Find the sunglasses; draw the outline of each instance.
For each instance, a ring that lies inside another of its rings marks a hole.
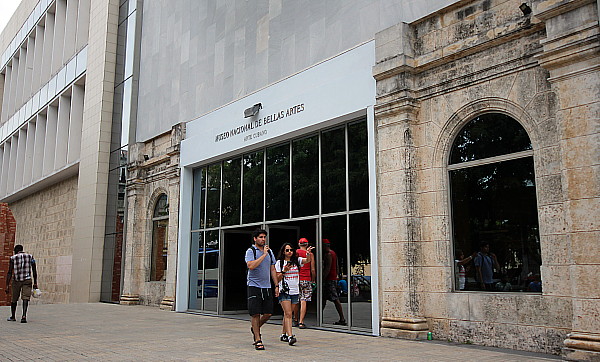
[[[293,249],[286,249],[283,251],[288,252],[293,252]]]

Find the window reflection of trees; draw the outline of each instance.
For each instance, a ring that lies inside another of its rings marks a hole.
[[[272,147],[267,149],[266,173],[266,220],[289,218],[290,169],[289,144],[285,144],[280,146]]]
[[[222,216],[222,225],[232,225],[239,224],[240,220],[241,174],[241,158],[235,158],[237,159],[228,160],[223,162],[223,180],[222,185],[223,189],[222,196]]]
[[[454,250],[463,250],[465,258],[479,250],[479,243],[487,240],[490,244],[490,252],[496,253],[501,270],[495,270],[493,280],[498,288],[511,284],[502,291],[531,291],[531,283],[539,279],[541,260],[534,168],[532,153],[522,153],[533,148],[526,132],[518,122],[505,115],[492,113],[477,117],[465,126],[455,140],[451,153],[450,162],[453,166],[449,172],[451,189]],[[477,289],[474,263],[470,262],[466,264],[467,274],[467,282],[466,289]],[[461,168],[460,162],[484,160],[480,163],[470,163],[467,167]],[[505,160],[495,161],[489,158],[502,155]]]
[[[243,223],[257,222],[262,221],[263,213],[263,194],[264,166],[264,150],[250,154],[244,155],[243,160],[244,173],[243,178],[243,191],[242,205]]]
[[[348,125],[348,170],[350,205],[350,210],[365,209],[369,207],[368,196],[369,198],[368,185],[368,147],[366,122],[360,121]]]
[[[318,135],[293,141],[292,146],[292,213],[293,217],[307,216],[318,214],[318,199],[319,195],[318,168]]]
[[[322,213],[328,213],[342,211],[346,209],[346,192],[345,188],[346,184],[345,149],[345,141],[344,128],[340,128],[322,133],[321,150],[321,163],[322,183],[321,187],[322,193]]]
[[[497,113],[489,113],[477,117],[469,122],[461,131],[455,140],[451,153],[450,160],[450,164],[478,160],[490,157],[518,152],[532,149],[530,140],[526,132],[520,124],[510,117],[506,115]]]
[[[207,173],[207,207],[206,211],[207,215],[206,222],[206,227],[214,227],[219,226],[220,202],[221,174],[221,167],[220,163],[209,165]]]
[[[165,279],[165,271],[167,267],[168,240],[167,237],[169,208],[167,194],[163,194],[158,197],[153,211],[152,226],[152,243],[151,260],[150,281],[161,281]]]

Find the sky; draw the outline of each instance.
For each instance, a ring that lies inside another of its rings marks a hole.
[[[0,33],[3,31],[6,24],[10,19],[21,1],[22,0],[0,0]]]

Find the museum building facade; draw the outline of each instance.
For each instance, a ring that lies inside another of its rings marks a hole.
[[[251,233],[257,228],[266,228],[273,251],[304,236],[316,247],[315,297],[308,310],[307,323],[318,328],[420,340],[430,331],[434,339],[556,354],[572,359],[592,359],[600,357],[600,290],[595,276],[600,273],[599,190],[600,53],[598,3],[593,0],[482,0],[436,1],[311,2],[206,2],[184,1],[120,1],[111,123],[110,159],[106,187],[104,222],[100,276],[106,301],[115,300],[114,274],[119,274],[120,303],[155,305],[174,311],[221,315],[246,315],[244,254],[252,242]],[[335,275],[342,311],[322,297],[331,274],[323,272],[323,256],[330,248],[339,256]],[[28,155],[28,141],[18,142],[22,132],[10,133],[9,155]],[[20,193],[10,193],[1,200],[18,212]],[[54,154],[69,159],[69,151],[55,145]],[[13,169],[20,163],[5,154],[2,159]],[[16,211],[17,241],[23,217]],[[65,100],[57,97],[58,119]],[[75,203],[73,221],[83,206]],[[115,256],[120,247],[124,261]]]

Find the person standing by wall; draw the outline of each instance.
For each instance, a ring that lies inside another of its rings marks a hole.
[[[312,285],[316,280],[316,272],[314,260],[314,254],[308,252],[307,249],[310,242],[305,238],[301,238],[298,243],[299,247],[296,251],[298,257],[304,258],[308,258],[308,262],[300,267],[300,304],[296,304],[294,313],[295,317],[294,325],[302,329],[306,328],[304,321],[307,310],[307,302],[310,302],[312,298]]]
[[[5,292],[9,294],[12,285],[11,316],[6,320],[11,321],[16,321],[15,317],[18,299],[20,294],[23,304],[23,311],[21,323],[27,323],[27,313],[28,305],[32,292],[32,287],[37,290],[37,270],[35,260],[31,254],[24,253],[22,244],[14,246],[14,255],[10,257],[8,274],[6,281],[6,288]]]
[[[260,229],[256,229],[253,233],[254,244],[246,251],[245,258],[248,270],[247,280],[248,292],[248,310],[251,317],[251,329],[254,339],[254,345],[256,350],[266,350],[261,339],[260,328],[268,321],[272,314],[273,310],[273,298],[269,274],[276,285],[278,281],[275,269],[275,257],[267,244],[266,246],[267,231]]]

